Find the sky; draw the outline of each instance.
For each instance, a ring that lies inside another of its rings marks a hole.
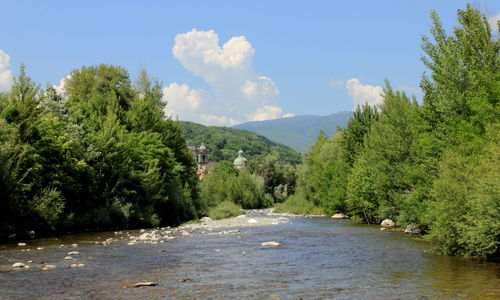
[[[134,80],[142,67],[162,82],[167,116],[209,125],[232,125],[248,121],[255,121],[306,114],[323,115],[352,110],[358,104],[366,102],[376,104],[382,101],[381,93],[385,78],[389,80],[392,86],[421,98],[419,83],[425,69],[421,61],[421,37],[429,34],[431,10],[435,10],[441,18],[444,27],[449,32],[458,25],[456,14],[458,9],[465,9],[467,1],[386,1],[188,1],[17,1],[1,1],[0,33],[0,91],[8,90],[22,63],[26,65],[27,74],[43,86],[50,82],[64,93],[64,80],[72,71],[81,67],[105,63],[125,67]],[[493,25],[500,17],[500,1],[472,1],[473,6],[480,9]]]

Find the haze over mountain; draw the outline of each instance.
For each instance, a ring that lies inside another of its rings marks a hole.
[[[336,131],[337,126],[345,127],[352,114],[350,111],[344,111],[325,116],[309,115],[301,115],[285,118],[271,120],[248,122],[232,126],[235,128],[249,130],[264,136],[273,141],[284,144],[300,152],[304,152],[316,138],[321,130],[324,130],[327,136],[333,135]]]

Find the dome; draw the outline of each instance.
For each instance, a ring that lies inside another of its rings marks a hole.
[[[241,150],[237,153],[239,153],[238,157],[235,159],[233,163],[235,167],[239,168],[237,169],[242,169],[246,167],[248,160],[244,157],[243,156],[243,151]]]

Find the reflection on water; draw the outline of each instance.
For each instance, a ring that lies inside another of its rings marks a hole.
[[[155,245],[127,245],[124,240],[107,247],[95,244],[110,237],[117,238],[113,233],[100,233],[73,235],[57,238],[29,241],[30,251],[23,251],[14,245],[0,246],[0,298],[24,297],[57,298],[225,298],[279,298],[392,299],[494,299],[500,297],[500,264],[430,254],[427,243],[396,233],[380,232],[376,226],[353,224],[347,221],[326,219],[299,219],[289,224],[255,228],[246,228],[235,234],[223,235],[200,233]],[[60,248],[60,244],[70,245],[78,242],[76,262],[85,264],[86,268],[78,269],[68,268],[73,261],[63,261],[68,252],[75,249],[68,247]],[[158,281],[158,286],[124,290],[123,285],[135,283],[141,281]],[[10,266],[15,262],[33,260],[30,270],[14,271]],[[261,247],[261,242],[276,241],[282,244],[278,247]],[[46,271],[40,270],[42,264],[57,264],[57,269]]]

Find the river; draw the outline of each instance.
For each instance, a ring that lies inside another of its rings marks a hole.
[[[381,232],[378,226],[356,224],[349,221],[324,218],[292,218],[288,224],[245,228],[225,234],[218,234],[221,229],[205,232],[196,231],[191,234],[161,243],[128,245],[126,239],[120,240],[114,232],[77,234],[28,241],[24,248],[16,244],[0,245],[0,299],[30,298],[71,299],[181,299],[211,298],[216,299],[418,299],[500,299],[500,263],[436,255],[431,253],[428,243],[397,232]],[[158,282],[157,286],[133,288],[122,288],[126,285],[145,281]],[[30,261],[28,269],[14,270],[11,264]],[[79,251],[75,261],[64,261],[69,251]],[[281,244],[277,247],[262,247],[261,242],[275,241]],[[58,265],[55,269],[45,271],[40,268],[48,263]],[[100,242],[113,237],[116,241],[105,247]],[[74,262],[85,264],[84,268],[69,268]]]

